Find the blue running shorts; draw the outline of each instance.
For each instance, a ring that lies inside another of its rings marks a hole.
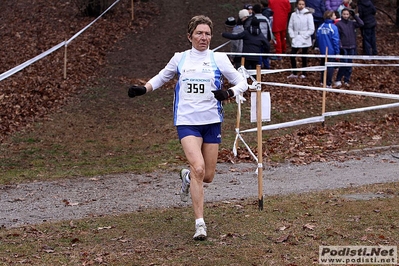
[[[214,143],[218,144],[221,143],[221,123],[213,123],[215,124],[199,125],[183,125],[177,126],[177,130],[180,141],[183,137],[189,136],[202,137],[203,141],[203,143]]]

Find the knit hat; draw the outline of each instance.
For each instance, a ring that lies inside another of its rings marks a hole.
[[[249,11],[247,9],[243,9],[239,11],[239,18],[242,19],[245,17],[248,17],[249,15]]]
[[[225,22],[225,25],[228,27],[234,27],[236,25],[236,21],[234,17],[228,17]]]
[[[250,10],[248,9],[253,9],[253,6],[250,4],[246,4],[244,5],[244,9]]]

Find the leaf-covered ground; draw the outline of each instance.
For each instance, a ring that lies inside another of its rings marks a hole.
[[[7,136],[24,128],[31,127],[33,122],[60,108],[67,103],[69,99],[82,92],[85,88],[98,82],[101,70],[105,63],[105,56],[115,43],[128,33],[135,34],[147,26],[151,18],[158,14],[158,7],[152,2],[145,3],[137,2],[134,6],[136,20],[131,21],[130,1],[121,1],[113,9],[70,43],[67,49],[67,78],[64,80],[64,48],[59,49],[16,74],[0,82],[0,142],[4,141]],[[61,42],[69,39],[95,19],[82,16],[72,1],[57,1],[41,0],[33,2],[20,0],[16,1],[1,1],[0,6],[0,17],[2,22],[0,44],[0,72],[2,73],[46,51]]]

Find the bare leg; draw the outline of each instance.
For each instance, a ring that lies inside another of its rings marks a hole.
[[[214,175],[216,166],[218,151],[218,144],[203,144],[202,138],[198,137],[191,136],[187,136],[181,140],[182,146],[190,165],[190,189],[194,212],[196,219],[203,218],[204,192],[203,186],[203,182],[209,183],[212,182]]]

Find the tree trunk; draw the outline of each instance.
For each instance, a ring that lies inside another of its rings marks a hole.
[[[395,1],[397,2],[396,17],[396,26],[399,26],[399,0]]]

